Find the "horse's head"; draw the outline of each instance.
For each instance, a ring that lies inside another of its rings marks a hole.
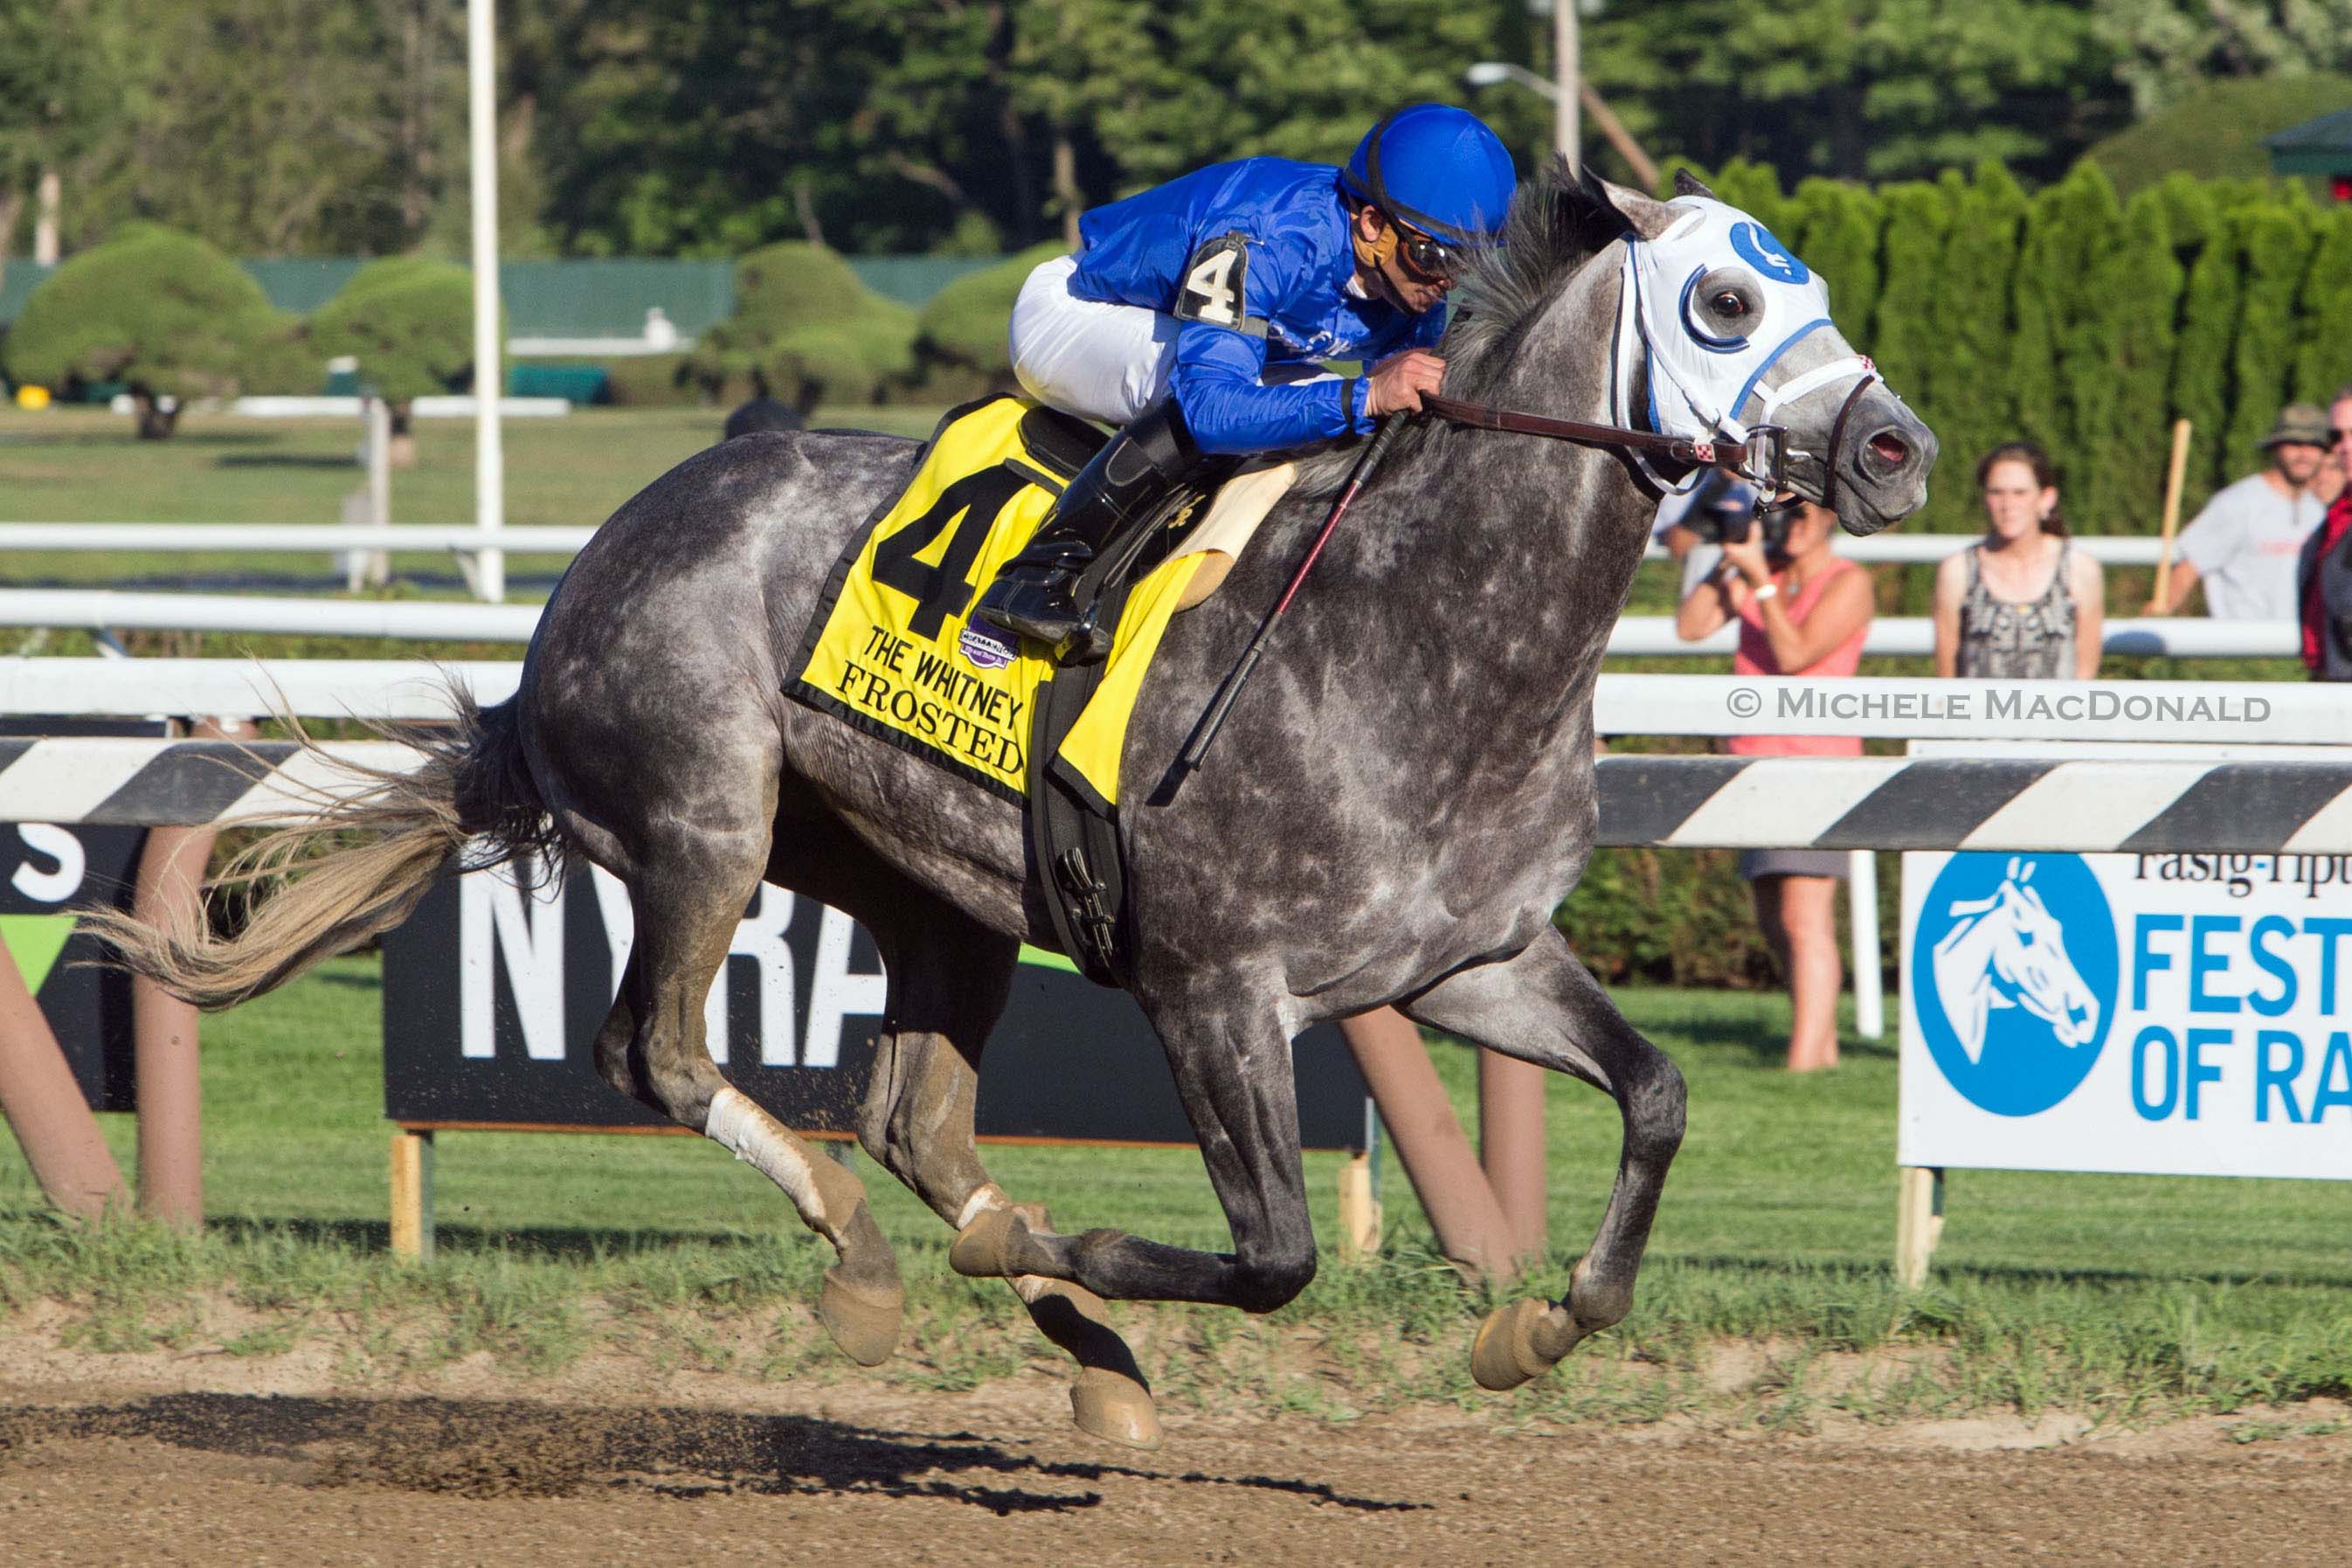
[[[1581,196],[1613,211],[1625,224],[1624,291],[1616,347],[1615,418],[1683,437],[1744,441],[1759,425],[1785,430],[1788,489],[1832,507],[1850,534],[1872,534],[1920,508],[1937,451],[1937,438],[1851,348],[1830,319],[1827,284],[1757,221],[1684,173],[1674,200],[1664,202],[1586,176]]]
[[[2029,883],[2034,864],[2012,859],[2006,877],[1990,899],[1982,918],[1993,935],[1990,954],[1991,977],[2004,990],[2004,999],[2021,1006],[2049,1023],[2059,1042],[2073,1048],[2091,1040],[2099,1023],[2100,1003],[2067,954],[2063,927]]]

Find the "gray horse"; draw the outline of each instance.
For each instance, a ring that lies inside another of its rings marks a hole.
[[[1041,1328],[1077,1358],[1080,1426],[1130,1443],[1157,1437],[1149,1396],[1098,1298],[1181,1300],[1271,1312],[1315,1274],[1288,1046],[1304,1027],[1393,1003],[1425,1026],[1583,1079],[1617,1101],[1624,1135],[1612,1200],[1563,1302],[1517,1301],[1488,1318],[1472,1355],[1479,1383],[1507,1388],[1555,1364],[1581,1336],[1622,1319],[1685,1111],[1681,1074],[1619,1014],[1551,922],[1590,857],[1596,829],[1592,685],[1646,540],[1654,499],[1622,454],[1433,423],[1409,432],[1331,542],[1203,767],[1172,789],[1173,759],[1318,527],[1348,455],[1330,454],[1271,516],[1217,596],[1172,622],[1125,739],[1122,829],[1131,867],[1133,993],[1160,1036],[1234,1241],[1220,1256],[1105,1229],[1064,1234],[992,1184],[972,1145],[977,1065],[1024,941],[1054,941],[1015,807],[783,695],[804,626],[845,542],[914,472],[917,444],[872,434],[749,435],[688,459],[624,506],[581,552],[546,609],[514,699],[466,718],[424,768],[286,836],[267,858],[301,871],[234,942],[111,923],[126,961],[204,1006],[227,1006],[401,921],[442,868],[579,851],[626,885],[639,935],[595,1054],[613,1086],[723,1143],[770,1176],[835,1249],[819,1314],[847,1354],[873,1364],[896,1344],[901,1296],[895,1260],[854,1175],[819,1156],[728,1084],[704,1048],[703,1005],[744,906],[763,879],[840,906],[872,931],[888,971],[888,1014],[859,1129],[864,1147],[955,1228],[954,1268],[1013,1281]],[[1445,339],[1449,395],[1589,420],[1692,402],[1692,373],[1618,309],[1640,247],[1691,232],[1690,207],[1554,172],[1521,191],[1503,247],[1465,281],[1467,308]],[[1827,326],[1825,309],[1802,330],[1756,350],[1747,388],[1788,426],[1793,488],[1817,499],[1833,486],[1847,529],[1871,533],[1921,506],[1936,443]],[[1681,287],[1679,309],[1700,343],[1736,344],[1771,312],[1764,295],[1804,270],[1748,219],[1747,248]],[[359,848],[303,846],[321,828],[371,830]]]

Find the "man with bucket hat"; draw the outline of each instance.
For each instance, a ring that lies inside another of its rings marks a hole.
[[[2172,614],[2200,580],[2205,586],[2208,612],[2214,619],[2292,620],[2297,616],[2296,562],[2305,542],[2325,515],[2342,477],[2322,472],[2331,442],[2327,416],[2315,405],[2298,402],[2284,408],[2262,443],[2271,465],[2219,491],[2179,536],[2167,598],[2147,602],[2144,614]]]

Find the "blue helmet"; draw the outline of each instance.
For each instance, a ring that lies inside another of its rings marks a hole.
[[[1465,110],[1427,102],[1392,112],[1365,135],[1341,173],[1347,191],[1400,221],[1451,245],[1474,247],[1492,244],[1498,235],[1517,182],[1512,158],[1500,141],[1484,122]]]

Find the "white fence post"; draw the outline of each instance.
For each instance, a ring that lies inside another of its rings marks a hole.
[[[1867,850],[1849,851],[1848,894],[1854,984],[1856,1032],[1863,1038],[1874,1040],[1883,1038],[1885,1026],[1881,946],[1879,941],[1879,916],[1874,852]]]

